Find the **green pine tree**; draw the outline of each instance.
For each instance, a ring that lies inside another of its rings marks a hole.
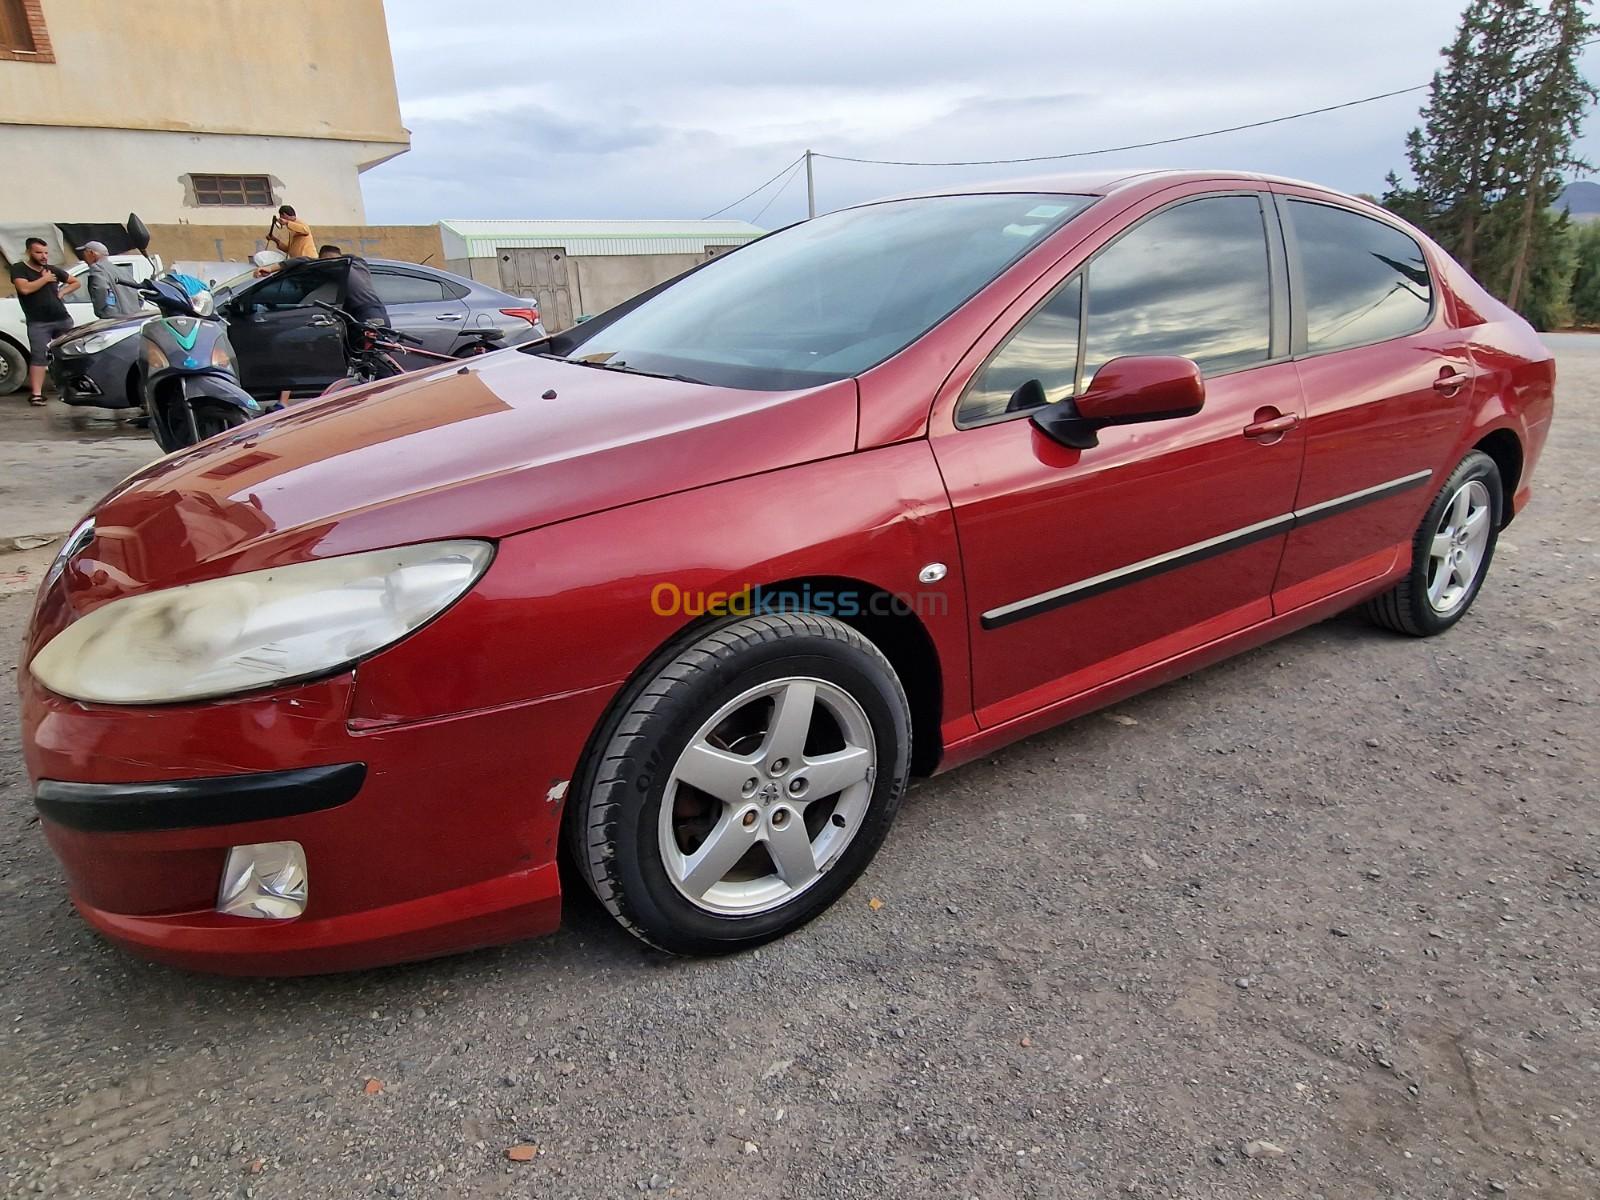
[[[1576,226],[1572,238],[1575,267],[1570,300],[1573,320],[1580,325],[1593,326],[1600,325],[1600,220],[1592,220]]]
[[[1503,203],[1516,203],[1518,213],[1505,296],[1508,305],[1520,309],[1531,274],[1537,270],[1539,252],[1553,245],[1548,232],[1541,232],[1540,216],[1560,191],[1562,170],[1588,169],[1588,164],[1573,153],[1573,143],[1580,133],[1584,116],[1597,97],[1596,90],[1581,73],[1577,59],[1582,46],[1598,28],[1589,18],[1588,0],[1552,0],[1536,24],[1534,44],[1519,64],[1517,137],[1507,163],[1508,195]]]

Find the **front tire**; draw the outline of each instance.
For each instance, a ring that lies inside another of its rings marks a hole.
[[[601,902],[627,930],[660,949],[679,954],[726,954],[770,941],[810,921],[842,895],[869,864],[892,824],[909,776],[911,736],[909,707],[894,669],[874,645],[844,623],[806,612],[744,618],[722,626],[666,657],[619,701],[580,776],[567,828],[571,859]]]
[[[1502,519],[1504,499],[1502,480],[1496,463],[1488,456],[1476,450],[1469,452],[1452,471],[1425,514],[1413,539],[1411,570],[1397,585],[1364,605],[1364,613],[1378,625],[1411,636],[1431,636],[1447,630],[1463,617],[1475,600],[1490,567]]]
[[[0,337],[0,396],[7,395],[20,390],[26,386],[28,363],[28,357],[26,352],[7,338]]]

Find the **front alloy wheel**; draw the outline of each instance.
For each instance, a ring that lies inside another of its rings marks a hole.
[[[867,866],[888,831],[909,774],[910,719],[901,683],[880,651],[852,628],[829,618],[793,613],[741,619],[713,630],[645,672],[615,707],[579,780],[567,826],[569,851],[592,890],[624,927],[657,947],[678,953],[722,953],[760,944],[797,928],[829,906]]]

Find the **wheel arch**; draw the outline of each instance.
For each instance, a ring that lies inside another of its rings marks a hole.
[[[1495,463],[1502,479],[1503,507],[1500,524],[1502,528],[1508,525],[1515,515],[1513,501],[1522,476],[1525,458],[1521,440],[1513,429],[1503,427],[1494,430],[1479,438],[1472,448],[1488,455]]]
[[[21,355],[25,366],[29,357],[29,351],[23,344],[6,332],[0,332],[0,341]],[[19,376],[19,381],[13,391],[19,391],[27,386],[27,373],[25,368]]]
[[[761,589],[798,595],[803,603],[780,611],[802,611],[833,618],[854,629],[880,649],[900,678],[910,706],[913,735],[911,766],[914,775],[931,775],[944,755],[941,731],[944,680],[936,645],[925,624],[912,608],[878,585],[847,576],[805,575],[758,584]],[[631,703],[638,690],[681,650],[717,628],[744,619],[746,612],[692,617],[647,655],[617,690],[586,739],[572,787],[581,787],[599,748],[609,736],[619,712]],[[569,821],[574,805],[566,803],[562,816],[563,827]]]

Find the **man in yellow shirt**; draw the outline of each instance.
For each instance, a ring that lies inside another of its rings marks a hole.
[[[268,240],[289,258],[314,258],[317,252],[313,235],[309,226],[298,220],[295,210],[292,206],[285,204],[280,207],[273,229],[268,236]]]

